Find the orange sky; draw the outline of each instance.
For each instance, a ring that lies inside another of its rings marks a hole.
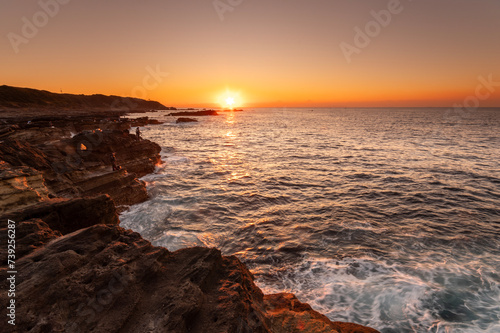
[[[0,60],[1,84],[84,94],[100,93],[142,97],[159,101],[168,106],[213,106],[227,93],[235,96],[239,106],[447,106],[473,100],[480,83],[478,77],[491,78],[490,90],[481,89],[480,106],[500,106],[500,0],[341,1],[329,0],[194,0],[186,1],[148,0],[144,1],[54,0],[28,1],[4,0],[0,13],[0,27],[2,34]],[[368,43],[356,30],[368,35]],[[345,50],[357,51],[346,55]]]

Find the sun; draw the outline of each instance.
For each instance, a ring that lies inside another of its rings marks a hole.
[[[243,105],[243,101],[241,92],[229,90],[227,88],[225,92],[218,95],[217,99],[217,103],[224,109],[233,110],[242,106]]]
[[[227,97],[225,101],[227,106],[231,109],[232,109],[235,103],[234,97]]]

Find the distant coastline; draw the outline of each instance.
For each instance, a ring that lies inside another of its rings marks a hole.
[[[0,88],[0,110],[11,109],[31,108],[53,110],[57,109],[72,110],[96,110],[119,111],[126,111],[128,112],[140,110],[176,110],[176,108],[165,106],[159,102],[130,97],[123,97],[112,95],[95,94],[91,95],[59,93],[55,93],[43,90],[2,85]]]

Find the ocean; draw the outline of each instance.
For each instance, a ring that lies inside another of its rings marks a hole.
[[[500,109],[455,110],[442,108],[396,109],[259,108],[242,112],[222,112],[218,117],[198,117],[198,123],[175,124],[175,118],[163,111],[145,114],[166,123],[141,128],[143,137],[158,143],[162,148],[163,164],[158,166],[156,172],[144,177],[151,200],[132,206],[120,216],[122,226],[136,231],[155,245],[173,250],[193,246],[218,247],[224,255],[235,255],[246,264],[255,276],[257,285],[266,293],[290,292],[332,320],[353,322],[370,326],[384,333],[425,332],[469,333],[500,332]]]

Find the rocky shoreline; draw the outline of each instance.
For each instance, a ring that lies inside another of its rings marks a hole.
[[[59,112],[52,112],[29,119],[11,114],[7,117],[0,116],[0,234],[2,245],[7,243],[7,220],[15,221],[16,257],[16,326],[4,325],[1,331],[30,332],[340,332],[378,332],[373,329],[350,323],[333,322],[290,294],[264,295],[254,283],[252,275],[238,258],[222,256],[218,249],[192,248],[172,252],[152,245],[138,234],[120,227],[118,213],[128,206],[148,199],[145,183],[138,178],[154,171],[160,160],[160,148],[156,143],[139,138],[129,132],[132,127],[158,123],[145,117],[132,120],[121,118],[123,112],[79,112],[69,116]],[[1,247],[0,252],[2,275],[7,273],[7,247]],[[115,153],[118,170],[113,170],[111,153]],[[9,300],[3,291],[0,298],[5,306]],[[8,280],[2,279],[2,290],[7,290]]]

